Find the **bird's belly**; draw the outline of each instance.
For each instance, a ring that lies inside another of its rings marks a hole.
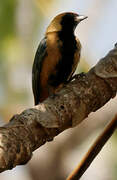
[[[78,61],[79,61],[79,57],[74,54],[74,56],[72,59],[70,55],[69,57],[69,52],[68,55],[67,55],[59,60],[53,72],[50,73],[48,81],[50,85],[56,88],[62,84],[66,83],[70,78],[73,74],[77,67]]]

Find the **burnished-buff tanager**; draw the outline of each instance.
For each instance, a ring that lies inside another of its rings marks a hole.
[[[37,50],[34,61],[32,72],[32,86],[34,97],[35,105],[39,104],[41,102],[47,98],[49,96],[56,93],[59,89],[63,87],[63,85],[71,79],[75,71],[80,58],[81,46],[80,42],[76,36],[74,35],[74,31],[77,25],[83,20],[87,18],[87,16],[85,16],[70,12],[66,12],[58,15],[53,19],[47,28],[45,35],[45,36],[41,41]]]

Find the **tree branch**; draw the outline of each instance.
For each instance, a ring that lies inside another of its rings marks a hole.
[[[115,44],[115,48],[107,54],[107,56],[99,61],[100,62],[87,73],[78,75],[75,80],[69,83],[59,92],[53,97],[50,97],[42,103],[30,109],[25,110],[20,114],[14,115],[8,124],[0,128],[0,172],[4,171],[8,169],[11,169],[17,165],[25,164],[29,161],[32,155],[32,152],[48,141],[52,141],[54,137],[66,129],[71,128],[79,124],[82,120],[86,118],[90,112],[93,112],[100,108],[112,98],[115,97],[117,90],[117,47]]]

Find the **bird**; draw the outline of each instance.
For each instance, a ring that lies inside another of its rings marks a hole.
[[[34,104],[37,105],[42,102],[47,98],[52,95],[56,94],[64,85],[71,80],[76,69],[80,59],[81,49],[81,44],[79,40],[75,35],[74,32],[76,28],[77,25],[83,20],[87,18],[87,16],[76,14],[78,13],[70,12],[65,12],[56,16],[50,23],[46,30],[44,38],[41,41],[36,52],[32,69],[32,87],[34,98]]]

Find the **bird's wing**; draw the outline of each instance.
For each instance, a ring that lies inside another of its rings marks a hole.
[[[46,37],[42,39],[38,47],[34,60],[32,71],[32,86],[34,97],[35,104],[36,106],[39,102],[39,95],[40,91],[39,93],[40,87],[39,88],[40,84],[39,86],[40,78],[40,73],[43,61],[43,60],[47,54],[46,47]]]

